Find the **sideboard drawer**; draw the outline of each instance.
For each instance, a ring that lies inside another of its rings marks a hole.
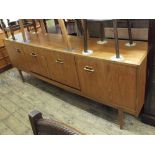
[[[80,89],[78,77],[75,61],[75,56],[67,53],[56,52],[52,51],[50,53],[49,51],[48,64],[49,70],[51,78],[56,81],[71,87],[78,89]]]

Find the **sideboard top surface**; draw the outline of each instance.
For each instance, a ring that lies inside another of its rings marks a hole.
[[[86,57],[91,57],[108,61],[111,61],[115,63],[119,63],[127,65],[136,66],[140,65],[142,61],[143,61],[147,54],[148,43],[147,42],[139,41],[134,41],[136,42],[136,46],[132,47],[128,47],[124,45],[127,43],[127,40],[119,40],[120,55],[124,57],[124,60],[118,61],[120,62],[112,61],[111,59],[115,54],[115,43],[114,39],[107,39],[108,43],[102,45],[98,45],[97,42],[100,38],[89,38],[88,43],[88,49],[93,50],[93,54],[92,54]],[[63,52],[69,52],[67,53],[82,55],[83,47],[83,37],[72,36],[68,36],[71,43],[71,45],[73,49],[72,51],[67,51],[65,42],[60,34],[46,34],[40,33],[34,34],[26,32],[26,37],[28,41],[26,42],[23,41],[21,33],[15,35],[16,40],[14,42],[18,42],[32,46],[49,49],[51,50]],[[14,40],[10,39],[8,39],[12,41]]]

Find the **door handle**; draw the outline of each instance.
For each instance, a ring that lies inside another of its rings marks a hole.
[[[84,69],[85,71],[90,72],[94,72],[95,71],[92,67],[88,66],[85,66]]]
[[[33,53],[29,54],[34,57],[37,57],[37,54]]]
[[[17,47],[16,52],[21,53],[20,48],[19,50]]]
[[[56,63],[63,64],[64,63],[61,59],[57,59],[56,62]]]

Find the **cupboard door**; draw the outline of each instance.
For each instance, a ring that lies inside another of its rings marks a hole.
[[[77,71],[76,67],[75,60],[74,56],[69,54],[57,52],[50,51],[49,54],[48,61],[48,65],[51,78],[56,81],[71,87],[78,89],[80,89],[78,78]]]
[[[13,66],[18,68],[19,69],[24,70],[28,70],[27,61],[27,60],[24,53],[23,49],[22,44],[14,42],[9,41],[5,41],[5,43],[7,50],[8,53],[12,64],[13,64]]]
[[[30,71],[41,75],[44,76],[48,77],[49,76],[48,71],[48,69],[46,57],[40,50],[40,49],[36,47],[26,46],[25,44],[24,49],[25,53],[26,53],[30,68]]]
[[[120,107],[124,107],[133,111],[135,111],[136,99],[136,68],[128,66],[125,66],[119,65],[115,63],[105,62],[101,60],[96,60],[91,58],[81,57],[77,57],[77,62],[79,78],[81,86],[81,91],[87,96],[95,98],[93,99],[98,99],[102,101],[105,103]]]

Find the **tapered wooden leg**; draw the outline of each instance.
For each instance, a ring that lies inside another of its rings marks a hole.
[[[30,29],[28,25],[27,27],[27,31],[30,32]]]
[[[23,82],[25,82],[24,77],[21,70],[18,69],[20,75]]]
[[[118,117],[120,128],[121,129],[123,129],[124,123],[124,111],[123,113],[122,109],[118,109]]]
[[[36,34],[37,32],[36,22],[34,18],[33,20],[32,20],[35,32]]]

